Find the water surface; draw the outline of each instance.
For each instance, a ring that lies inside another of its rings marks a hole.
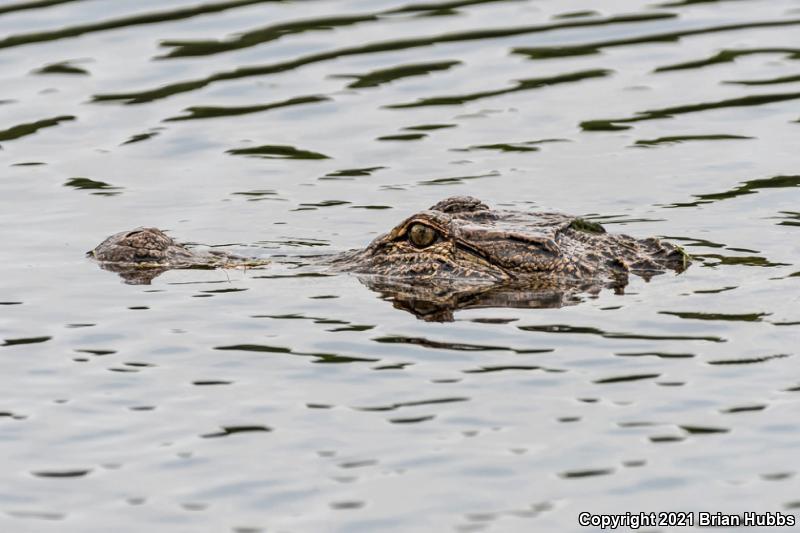
[[[795,512],[800,506],[797,448],[800,215],[800,1],[484,0],[244,0],[174,1],[17,0],[0,5],[0,363],[1,529],[15,532],[196,531],[580,531],[577,513],[643,511]],[[418,320],[349,276],[300,276],[292,269],[166,272],[148,285],[128,285],[82,255],[110,233],[142,225],[161,227],[185,241],[273,256],[331,253],[362,246],[409,214],[454,194],[471,194],[502,208],[559,210],[600,220],[612,231],[670,238],[696,257],[688,272],[632,282],[621,296],[609,291],[564,309],[470,309],[455,312],[452,323]]]

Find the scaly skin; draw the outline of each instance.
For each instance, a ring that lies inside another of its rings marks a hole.
[[[680,272],[687,268],[691,258],[679,247],[655,238],[638,239],[622,234],[609,234],[599,224],[566,214],[494,210],[473,197],[451,197],[409,217],[389,232],[373,240],[366,248],[323,258],[324,265],[334,271],[356,273],[366,285],[390,298],[395,305],[428,320],[450,320],[453,310],[468,307],[559,307],[581,301],[580,294],[595,294],[605,287],[621,293],[631,273],[646,278],[669,271]],[[269,261],[244,258],[216,251],[206,252],[196,251],[178,243],[156,228],[140,228],[109,237],[88,254],[100,262],[102,267],[119,273],[129,283],[145,284],[165,270],[191,268],[221,268],[264,265]]]
[[[493,210],[473,197],[452,197],[408,218],[388,233],[377,238],[364,250],[347,253],[331,261],[335,268],[351,272],[435,282],[446,279],[504,282],[546,278],[580,280],[606,279],[634,273],[646,278],[668,270],[683,271],[688,265],[688,256],[678,247],[655,238],[637,239],[626,235],[606,233],[602,226],[577,217],[556,213],[533,213]],[[436,236],[428,246],[414,244],[411,233],[419,225],[430,228]]]
[[[107,263],[128,264],[135,266],[151,264],[161,266],[174,266],[174,268],[182,268],[184,264],[203,263],[203,258],[196,253],[177,243],[163,232],[155,228],[141,228],[113,234],[87,254],[101,262]]]
[[[262,266],[270,261],[241,257],[218,251],[198,251],[190,249],[172,239],[159,229],[142,227],[129,231],[120,232],[109,237],[86,255],[97,260],[104,269],[118,273],[128,284],[148,284],[156,277],[167,270],[176,269],[206,269]]]

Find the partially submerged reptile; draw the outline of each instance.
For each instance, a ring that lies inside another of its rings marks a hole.
[[[476,198],[460,196],[444,199],[428,209],[410,216],[389,232],[376,238],[365,248],[323,258],[322,262],[333,271],[356,273],[365,284],[391,298],[397,306],[432,320],[448,319],[454,309],[469,307],[558,307],[579,301],[579,294],[598,292],[603,286],[622,292],[630,273],[646,278],[668,271],[682,272],[689,265],[689,256],[678,246],[653,238],[638,239],[627,235],[607,233],[600,224],[561,213],[494,210]],[[223,252],[195,250],[179,243],[156,228],[140,228],[112,235],[88,253],[106,269],[118,272],[128,283],[148,283],[156,276],[169,269],[250,267],[265,265],[268,260],[241,257]]]

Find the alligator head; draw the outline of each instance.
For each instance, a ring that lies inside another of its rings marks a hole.
[[[474,197],[451,197],[411,216],[387,233],[378,237],[363,250],[344,255],[333,262],[335,267],[352,272],[396,278],[411,278],[419,282],[435,282],[443,280],[472,280],[476,282],[516,282],[532,279],[580,280],[625,277],[629,272],[647,277],[670,270],[681,271],[688,266],[688,257],[681,248],[654,238],[638,239],[623,234],[610,234],[599,224],[566,214],[493,210]]]
[[[560,213],[493,210],[475,197],[451,197],[407,218],[389,232],[374,239],[366,248],[324,258],[324,265],[334,271],[355,273],[370,288],[381,293],[395,305],[428,320],[451,320],[453,310],[468,307],[559,307],[579,302],[582,294],[595,294],[605,287],[621,293],[631,273],[646,278],[669,271],[681,272],[689,265],[689,257],[680,247],[654,238],[639,239],[625,235],[608,233],[600,224]],[[218,251],[199,251],[178,243],[156,228],[139,228],[113,235],[87,254],[99,261],[102,267],[117,272],[129,283],[147,283],[167,269],[244,267],[265,265],[268,261],[241,257]]]

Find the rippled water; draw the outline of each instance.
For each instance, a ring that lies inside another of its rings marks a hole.
[[[0,530],[17,531],[579,531],[578,512],[648,511],[795,512],[800,505],[797,461],[800,216],[800,3],[796,0],[550,0],[293,0],[188,1],[19,0],[0,3],[0,386]],[[608,292],[562,309],[487,308],[456,311],[453,322],[420,321],[347,275],[298,276],[290,269],[167,272],[148,285],[127,285],[82,255],[112,232],[147,224],[167,229],[177,238],[269,256],[310,255],[362,246],[409,214],[453,194],[473,194],[498,207],[555,209],[597,218],[614,231],[671,238],[696,257],[688,272],[632,282],[623,296]]]

